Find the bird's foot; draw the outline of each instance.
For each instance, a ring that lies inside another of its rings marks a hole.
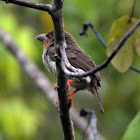
[[[71,96],[77,92],[80,91],[76,89],[76,90],[70,93],[69,96],[69,105],[67,106],[72,107],[73,106],[72,97]],[[68,80],[67,81],[68,87],[67,91],[70,91],[71,88],[70,83],[75,82],[77,81],[74,79],[70,79]],[[54,88],[55,89],[57,90],[57,83],[55,83]],[[59,99],[57,99],[56,102],[57,105],[59,103]]]
[[[69,97],[69,101],[68,105],[69,109],[71,107],[73,107],[72,97]],[[56,104],[59,104],[59,99],[57,99],[56,102]]]
[[[71,87],[70,83],[75,82],[77,81],[74,79],[70,79],[68,80],[67,81],[68,87],[67,91],[70,91]]]
[[[79,91],[78,89],[74,90],[73,92],[69,93],[69,97],[70,97],[75,94],[75,93]]]
[[[57,89],[57,83],[55,83],[54,88],[56,91]]]
[[[68,86],[67,91],[70,91],[71,88],[70,83],[75,82],[77,81],[74,79],[71,79],[67,80],[67,82]],[[57,89],[57,83],[55,83],[54,88],[56,91]]]
[[[71,107],[73,107],[72,97],[70,95],[69,97],[69,101],[68,105],[69,109]],[[56,104],[59,104],[59,99],[57,99],[56,102]]]
[[[69,94],[69,100],[70,102],[69,107],[73,107],[72,95],[73,95],[80,90],[77,89],[76,90],[70,93]]]
[[[71,107],[73,107],[72,96],[73,95],[80,90],[77,89],[76,90],[70,93],[69,96],[69,102],[68,106]],[[56,101],[57,105],[59,103],[59,99],[57,99]]]

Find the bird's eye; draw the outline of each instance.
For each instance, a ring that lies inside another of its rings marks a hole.
[[[48,34],[48,38],[51,38],[53,36],[49,35]]]

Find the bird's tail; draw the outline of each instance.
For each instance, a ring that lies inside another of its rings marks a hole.
[[[98,103],[99,103],[102,114],[103,112],[104,114],[104,110],[101,99],[100,98],[97,90],[95,86],[92,86],[92,91],[96,97]]]

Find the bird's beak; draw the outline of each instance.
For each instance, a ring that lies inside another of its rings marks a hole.
[[[46,41],[47,43],[47,38],[45,33],[43,34],[41,34],[35,37],[37,39],[41,41],[41,42]]]

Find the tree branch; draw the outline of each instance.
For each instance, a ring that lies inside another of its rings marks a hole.
[[[96,28],[94,26],[91,22],[87,22],[85,23],[84,23],[82,28],[80,32],[80,35],[86,35],[86,34],[88,27],[91,27],[94,32],[96,36],[99,40],[102,45],[103,45],[106,50],[107,46],[103,39],[100,35]],[[140,73],[140,70],[137,69],[132,66],[131,66],[128,68],[138,73]],[[134,0],[133,8],[132,9],[132,13],[134,12],[134,9],[136,1]],[[64,70],[66,70],[65,67]],[[130,14],[132,15],[134,14],[132,14]]]
[[[101,43],[104,47],[105,48],[107,48],[106,44],[102,38],[99,33],[91,22],[88,22],[84,23],[82,28],[80,32],[81,37],[82,35],[86,35],[86,33],[88,29],[89,26],[93,31]]]
[[[38,67],[35,63],[30,60],[20,48],[6,32],[1,28],[0,29],[0,40],[4,45],[5,48],[14,56],[21,66],[26,73],[29,78],[35,83],[36,87],[38,87],[41,91],[46,97],[46,99],[47,99],[52,103],[54,107],[58,107],[57,106],[54,100],[57,98],[57,94],[53,87],[50,83],[48,78],[46,76]],[[86,123],[85,119],[79,117],[78,113],[72,108],[71,107],[70,111],[73,122],[76,127],[81,133],[85,133],[85,135],[89,140],[93,140],[92,135],[92,132],[90,127],[88,128],[86,132],[85,131],[86,125],[87,127],[87,121]],[[99,133],[100,139],[101,140],[103,140],[102,136]],[[91,137],[92,139],[90,139]]]
[[[130,23],[134,15],[135,8],[136,4],[136,0],[133,0],[133,3],[131,13],[129,20]]]
[[[69,113],[69,108],[70,102],[69,97],[67,93],[67,76],[63,71],[60,64],[62,57],[61,59],[61,54],[59,50],[60,50],[60,46],[66,47],[66,45],[64,33],[63,15],[63,0],[53,0],[52,3],[54,11],[52,15],[51,14],[54,26],[54,42],[56,50],[57,59],[56,60],[57,78],[57,86],[59,101],[60,116],[63,130],[64,136],[64,140],[75,140],[74,131],[73,123],[72,123],[70,114]]]
[[[137,69],[132,66],[130,66],[130,69],[138,73],[140,73],[140,70]]]
[[[46,11],[51,14],[52,14],[53,8],[52,9],[52,4],[42,4],[34,3],[29,1],[21,0],[1,0],[4,1],[8,4],[9,3],[16,4],[22,6],[31,8],[40,10],[45,11]]]
[[[140,19],[124,36],[120,41],[116,47],[115,47],[113,51],[105,61],[101,64],[97,66],[93,69],[89,71],[82,73],[78,73],[70,72],[66,71],[66,73],[68,76],[75,77],[85,77],[93,74],[97,72],[98,71],[102,70],[102,69],[107,67],[108,65],[118,52],[123,46],[124,44],[127,40],[134,32],[140,25]]]
[[[97,140],[98,139],[98,135],[96,134],[98,134],[97,129],[97,119],[94,111],[92,110],[85,109],[83,108],[80,112],[80,116],[84,117],[89,116],[89,118],[88,123],[89,123],[86,129],[90,126],[91,126],[94,139]],[[83,137],[84,139],[84,136]]]

